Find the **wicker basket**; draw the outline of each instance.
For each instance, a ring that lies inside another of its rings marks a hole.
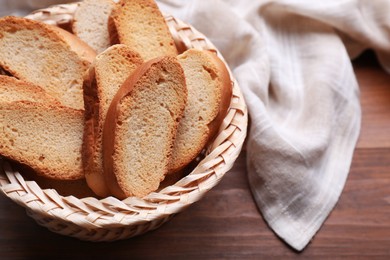
[[[203,197],[208,191],[218,184],[221,179],[232,167],[241,150],[246,135],[248,118],[246,106],[241,91],[230,73],[233,86],[233,95],[229,111],[220,128],[218,136],[209,147],[205,156],[191,172],[176,183],[161,190],[150,194],[142,199],[133,197],[122,200],[111,197],[100,199],[89,197],[79,199],[74,196],[63,196],[53,189],[41,189],[37,182],[26,180],[20,173],[15,170],[13,165],[0,157],[0,186],[2,193],[20,205],[26,208],[27,214],[36,220],[38,224],[46,227],[53,232],[89,241],[112,241],[136,236],[157,228],[172,216]],[[167,14],[165,18],[180,51],[191,48],[212,50],[222,58],[220,54],[212,43],[203,35],[189,25]],[[74,11],[78,8],[77,4],[59,5],[35,12],[27,17],[63,27],[68,27],[72,20]]]

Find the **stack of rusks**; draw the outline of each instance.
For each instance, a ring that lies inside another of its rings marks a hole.
[[[43,179],[65,181],[85,179],[88,186],[98,197],[114,196],[121,199],[131,196],[142,197],[158,189],[162,181],[170,176],[179,176],[199,155],[216,134],[228,110],[232,93],[231,79],[224,63],[212,52],[191,49],[179,54],[162,14],[153,0],[85,0],[79,4],[73,19],[71,32],[33,20],[11,16],[0,18],[0,126],[0,155],[31,169]]]

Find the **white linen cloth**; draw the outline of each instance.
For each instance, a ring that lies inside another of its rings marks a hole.
[[[390,71],[390,0],[324,0],[320,1],[306,0],[207,0],[157,0],[161,9],[192,25],[207,36],[223,54],[244,93],[251,120],[247,149],[248,178],[253,195],[260,211],[272,230],[287,243],[297,250],[302,250],[313,237],[337,202],[346,181],[355,145],[359,134],[361,117],[358,86],[350,61],[366,48],[375,49],[385,70]],[[0,15],[15,12],[48,4],[63,3],[67,1],[0,0]]]
[[[353,0],[269,0],[217,0],[201,1],[159,0],[160,5],[163,10],[191,24],[207,36],[220,50],[230,66],[243,91],[249,110],[251,122],[247,148],[247,164],[249,183],[255,200],[264,218],[275,233],[296,250],[302,250],[316,233],[337,202],[345,183],[349,171],[353,153],[360,130],[361,115],[358,86],[350,60],[358,55],[366,48],[372,48],[377,52],[383,65],[390,71],[390,0],[363,1]]]

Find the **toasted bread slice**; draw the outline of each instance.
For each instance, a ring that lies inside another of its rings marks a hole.
[[[84,114],[82,110],[77,110],[56,104],[24,101],[16,101],[14,102],[0,102],[0,154],[5,157],[19,162],[32,168],[39,174],[53,179],[66,180],[80,179],[84,177],[81,160],[82,135],[84,124]]]
[[[207,143],[215,136],[226,114],[230,104],[232,93],[232,86],[229,74],[223,62],[212,52],[191,49],[178,56],[178,60],[182,66],[185,74],[188,91],[188,100],[184,115],[180,122],[174,148],[169,172],[174,173],[182,169],[198,156]]]
[[[73,35],[62,29],[39,22],[23,18],[11,17],[5,17],[0,19],[0,66],[9,73],[17,78],[37,85],[41,87],[50,95],[59,100],[63,105],[78,109],[83,109],[83,97],[82,90],[83,76],[95,56],[95,52],[86,44]]]
[[[113,97],[124,82],[136,68],[143,63],[139,55],[131,50],[128,46],[119,44],[113,46],[97,56],[95,61],[90,68],[84,82],[84,93],[85,115],[86,119],[83,143],[83,161],[85,176],[88,184],[93,191],[98,195],[104,197],[110,194],[104,179],[103,170],[102,141],[103,127],[107,112],[109,106]]]
[[[42,88],[31,83],[22,81],[17,79],[13,77],[0,75],[0,102],[28,101],[35,102],[44,102],[55,103],[59,104],[59,102],[54,98],[46,93]]]
[[[112,44],[121,43],[129,46],[140,54],[142,58],[146,61],[150,59],[162,56],[176,56],[178,53],[174,41],[162,14],[156,4],[153,0],[123,0],[116,4],[109,19],[109,31]]]
[[[108,19],[114,6],[114,0],[83,0],[80,4],[75,13],[72,27],[73,33],[90,46],[98,53],[102,52],[111,46],[109,34],[108,29]]]
[[[108,111],[103,132],[103,156],[104,172],[110,191],[117,197],[121,199],[130,196],[142,197],[158,189],[160,183],[166,175],[179,120],[183,114],[187,98],[187,90],[183,71],[180,65],[174,57],[161,57],[143,64],[127,79],[113,99]]]

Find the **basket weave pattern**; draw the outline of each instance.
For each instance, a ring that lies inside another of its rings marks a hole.
[[[121,200],[111,197],[100,199],[89,197],[80,199],[73,196],[62,196],[53,189],[41,189],[35,181],[26,181],[21,174],[13,169],[12,164],[0,157],[0,191],[20,205],[26,208],[27,214],[36,220],[38,224],[46,227],[54,232],[88,241],[110,241],[123,239],[138,235],[157,228],[172,216],[203,197],[208,191],[218,184],[221,179],[232,167],[241,150],[247,132],[247,109],[241,92],[229,69],[233,87],[233,95],[229,111],[220,128],[218,136],[209,147],[204,158],[198,164],[191,173],[172,185],[142,198],[131,197]],[[165,19],[180,51],[191,48],[212,50],[223,60],[220,54],[209,40],[195,29],[187,24],[167,14]],[[53,6],[47,9],[37,11],[28,16],[29,18],[60,26],[69,24],[73,18],[73,13],[77,8],[77,4]]]

